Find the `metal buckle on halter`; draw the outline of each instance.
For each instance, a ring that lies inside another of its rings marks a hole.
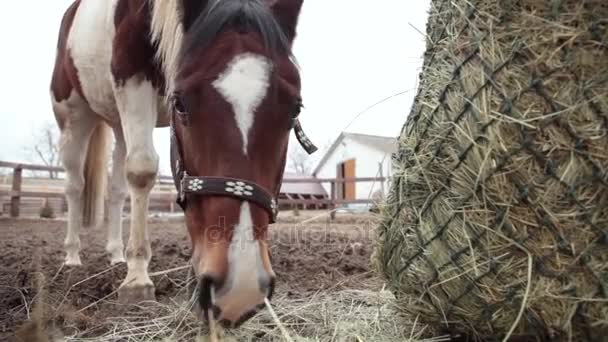
[[[186,194],[185,188],[186,190],[186,179],[188,176],[188,174],[185,170],[180,181],[179,198],[182,203],[184,203]]]
[[[277,202],[275,199],[272,199],[270,205],[272,212],[272,221],[275,222],[276,222],[278,216],[279,210]]]

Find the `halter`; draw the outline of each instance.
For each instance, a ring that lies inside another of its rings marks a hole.
[[[206,196],[219,196],[230,197],[254,203],[266,210],[270,218],[270,223],[275,223],[278,213],[278,201],[277,203],[278,192],[273,196],[270,192],[259,185],[251,181],[235,178],[221,177],[191,176],[185,168],[183,161],[181,144],[175,132],[175,112],[171,109],[171,168],[174,181],[178,194],[176,202],[185,212],[187,205],[187,195]],[[318,149],[308,138],[304,132],[300,123],[297,117],[292,116],[291,126],[295,132],[297,140],[307,153],[312,154]],[[278,189],[280,188],[280,181]]]

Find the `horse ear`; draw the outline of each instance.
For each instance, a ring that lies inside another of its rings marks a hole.
[[[291,42],[295,39],[298,20],[304,0],[267,0],[267,2],[277,20],[282,27],[290,42]]]
[[[191,26],[195,22],[202,12],[206,7],[209,1],[207,0],[181,0],[182,4],[182,16],[184,31],[188,31]]]

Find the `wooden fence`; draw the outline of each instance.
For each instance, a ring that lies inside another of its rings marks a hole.
[[[11,217],[19,217],[23,198],[32,198],[48,200],[61,200],[61,207],[63,211],[67,207],[64,192],[42,191],[22,191],[23,183],[23,174],[24,170],[31,171],[53,172],[60,173],[64,172],[63,168],[29,164],[0,161],[0,169],[12,169],[11,186],[10,190],[0,190],[0,197],[10,197],[9,213]],[[347,200],[338,198],[338,185],[345,183],[372,182],[385,182],[388,178],[380,177],[363,178],[285,178],[282,183],[330,184],[330,192],[328,197],[320,198],[294,198],[281,196],[278,203],[282,207],[292,207],[299,206],[307,208],[335,208],[341,205],[354,204],[373,204],[373,199],[363,199]],[[176,193],[174,189],[167,191],[159,191],[158,187],[162,185],[173,185],[173,180],[171,176],[159,176],[157,187],[152,192],[150,206],[159,211],[174,212]],[[126,205],[128,209],[129,200]],[[4,208],[0,208],[1,213]]]

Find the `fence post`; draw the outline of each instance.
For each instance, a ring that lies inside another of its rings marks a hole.
[[[64,195],[61,199],[61,213],[63,214],[67,213],[68,209],[67,197]]]
[[[331,203],[329,206],[330,211],[331,209],[330,216],[331,220],[334,220],[336,215],[335,208],[336,210],[336,206],[335,202],[337,198],[337,185],[335,180],[331,182]]]
[[[384,180],[381,180],[380,182],[381,188],[382,198],[385,198],[385,187]],[[383,162],[380,162],[379,165],[379,174],[380,178],[382,178],[384,177],[383,166]]]
[[[10,214],[13,219],[19,217],[20,211],[20,194],[22,186],[22,172],[23,170],[21,166],[18,166],[13,169],[12,187],[11,200],[11,205]]]

